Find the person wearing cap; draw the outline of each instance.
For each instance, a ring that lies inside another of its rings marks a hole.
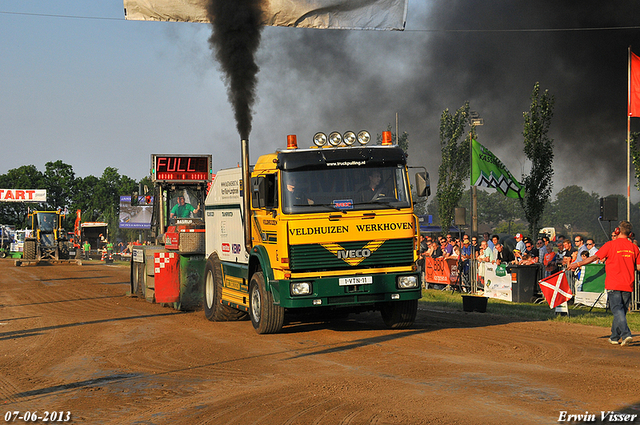
[[[515,249],[522,253],[523,252],[525,251],[526,247],[524,241],[523,242],[524,236],[523,237],[522,233],[516,233],[515,237],[516,241],[516,245]]]

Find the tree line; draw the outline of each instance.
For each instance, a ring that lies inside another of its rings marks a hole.
[[[582,187],[574,185],[561,189],[552,201],[553,177],[553,139],[548,137],[555,99],[547,90],[541,91],[539,83],[535,83],[531,95],[530,111],[523,113],[523,152],[532,165],[530,171],[524,175],[521,183],[524,190],[524,196],[520,199],[508,198],[496,191],[487,192],[478,189],[478,222],[490,225],[498,233],[512,233],[520,232],[535,236],[541,227],[554,227],[557,232],[567,235],[577,234],[588,235],[600,242],[608,240],[610,232],[609,225],[615,227],[617,223],[600,222],[600,194],[586,192]],[[442,113],[440,121],[440,141],[442,161],[438,171],[438,184],[436,196],[427,206],[427,212],[436,217],[436,223],[446,230],[452,225],[455,207],[470,208],[470,190],[464,191],[470,176],[470,141],[478,137],[471,115],[469,101],[453,113],[446,109]],[[633,133],[630,138],[632,159],[635,166],[636,186],[640,190],[640,133]],[[622,195],[611,195],[618,199],[619,219],[626,218],[626,198]],[[631,209],[631,222],[640,222],[640,202]]]
[[[98,221],[109,223],[109,233],[112,239],[118,237],[128,240],[134,240],[139,231],[124,230],[118,229],[119,200],[121,195],[129,195],[138,188],[138,182],[127,176],[120,174],[117,168],[109,167],[105,168],[101,176],[76,177],[72,166],[61,161],[46,162],[44,173],[32,165],[26,165],[10,170],[5,174],[0,175],[0,187],[22,189],[47,189],[47,203],[0,202],[0,223],[21,228],[28,227],[28,214],[30,210],[51,211],[59,209],[69,211],[64,220],[64,230],[73,231],[77,210],[81,210],[82,222]]]
[[[544,211],[539,222],[541,227],[554,227],[557,233],[567,236],[576,234],[593,237],[596,242],[600,244],[608,240],[611,228],[617,227],[617,222],[599,221],[600,213],[600,194],[593,192],[589,193],[579,186],[571,185],[563,188],[544,204]],[[491,228],[493,233],[507,233],[512,235],[518,232],[529,235],[529,226],[518,199],[508,198],[496,191],[489,189],[485,190],[478,188],[477,192],[478,206],[478,222]],[[626,219],[626,199],[624,195],[613,195],[618,201],[618,220]],[[439,208],[437,198],[433,198],[426,208],[426,213],[435,216],[434,224],[439,225],[438,212]],[[470,211],[470,190],[466,189],[462,194],[456,207],[463,207]],[[631,206],[631,223],[640,223],[640,202]]]

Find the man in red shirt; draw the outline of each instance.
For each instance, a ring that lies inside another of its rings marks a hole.
[[[628,345],[632,340],[631,332],[627,323],[626,316],[629,306],[635,280],[635,271],[640,269],[640,249],[628,239],[632,229],[631,223],[627,221],[622,221],[619,226],[620,232],[617,238],[606,243],[595,254],[583,260],[570,264],[567,269],[572,270],[600,259],[605,260],[605,288],[608,292],[608,300],[613,315],[612,332],[608,342],[613,344]]]

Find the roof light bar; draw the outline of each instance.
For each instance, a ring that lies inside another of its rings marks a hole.
[[[313,137],[313,143],[318,147],[326,146],[327,144],[334,147],[339,147],[342,143],[345,146],[353,146],[356,142],[362,145],[367,145],[371,140],[370,132],[362,130],[357,133],[351,131],[347,131],[342,135],[336,131],[331,132],[328,137],[324,132],[317,132]]]

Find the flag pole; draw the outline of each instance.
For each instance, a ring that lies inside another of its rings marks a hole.
[[[631,45],[628,48],[628,102],[627,125],[627,197],[626,201],[627,221],[630,221],[630,164],[631,160],[630,145],[630,118],[631,86]]]

